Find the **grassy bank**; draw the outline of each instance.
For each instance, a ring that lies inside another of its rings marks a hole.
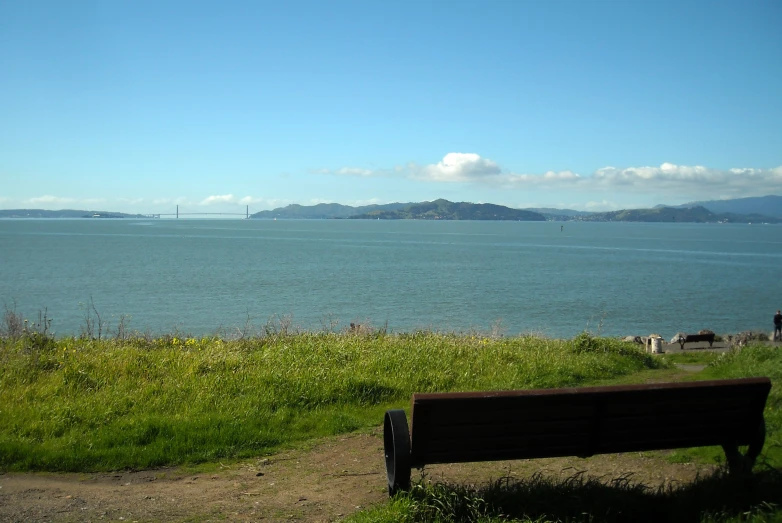
[[[393,335],[370,333],[304,333],[237,340],[176,337],[112,339],[53,338],[32,328],[19,337],[0,339],[0,467],[4,470],[43,470],[90,471],[141,468],[255,456],[294,442],[378,425],[386,408],[408,406],[412,392],[506,389],[570,386],[626,375],[665,364],[630,345],[584,334],[569,342],[531,337],[498,338],[425,332]]]

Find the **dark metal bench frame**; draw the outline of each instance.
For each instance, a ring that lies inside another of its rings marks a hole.
[[[587,457],[598,454],[722,445],[730,473],[750,472],[764,445],[765,431],[763,411],[772,384],[768,378],[745,379],[639,385],[508,391],[427,394],[413,394],[410,431],[404,410],[390,410],[385,413],[384,428],[385,458],[390,495],[410,487],[411,469],[433,464],[570,456]],[[743,455],[739,446],[750,446]]]
[[[715,338],[715,334],[689,334],[684,337],[679,339],[680,349],[684,350],[685,343],[692,343],[706,341],[709,343],[709,348],[711,348],[714,342]]]

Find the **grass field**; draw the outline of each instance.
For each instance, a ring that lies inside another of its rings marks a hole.
[[[214,338],[182,338],[174,336],[102,340],[71,338],[56,339],[32,333],[15,340],[4,339],[0,348],[0,466],[5,470],[109,470],[189,463],[256,455],[293,442],[375,426],[386,408],[406,406],[412,392],[554,387],[581,384],[658,367],[663,363],[619,342],[583,336],[567,342],[528,337],[495,339],[476,335],[454,335],[423,332],[402,335],[310,333],[230,341]]]
[[[426,331],[407,334],[388,334],[381,332],[276,334],[239,340],[181,337],[53,338],[37,325],[0,338],[0,469],[4,471],[103,471],[201,463],[256,456],[314,438],[377,427],[386,408],[408,407],[411,393],[420,392],[541,388],[640,381],[673,373],[674,362],[707,364],[693,379],[769,376],[774,384],[766,409],[767,442],[753,482],[740,487],[726,477],[705,478],[684,490],[656,490],[628,483],[605,485],[579,477],[559,484],[543,478],[507,481],[480,487],[423,484],[383,506],[356,514],[352,521],[622,521],[615,508],[637,516],[666,513],[660,510],[692,515],[694,509],[703,521],[780,521],[782,451],[780,406],[782,375],[782,351],[760,345],[721,355],[687,355],[687,359],[648,356],[633,345],[584,333],[571,340],[552,340],[533,336],[493,337],[476,333],[446,334]],[[670,460],[721,460],[719,448],[677,450]],[[711,497],[721,501],[715,504],[693,502]]]

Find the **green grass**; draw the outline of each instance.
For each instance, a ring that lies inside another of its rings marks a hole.
[[[665,360],[676,364],[697,365],[701,364],[708,365],[715,361],[720,357],[720,353],[703,351],[701,352],[676,353],[663,355]]]
[[[388,407],[407,407],[413,392],[511,389],[573,386],[627,375],[666,364],[627,344],[584,334],[568,342],[532,337],[497,338],[427,332],[400,334],[299,333],[230,341],[216,338],[182,338],[170,335],[155,339],[95,340],[72,338],[55,339],[32,330],[17,340],[0,340],[0,470],[94,471],[144,468],[256,456],[300,441],[377,426]]]
[[[772,347],[757,345],[714,357],[703,354],[702,359],[685,363],[709,363],[704,371],[689,375],[692,380],[769,376],[772,381],[772,388],[764,413],[767,429],[766,443],[753,476],[735,478],[727,476],[721,468],[717,474],[677,487],[652,488],[620,478],[604,478],[599,480],[578,475],[566,480],[555,480],[539,476],[520,480],[507,478],[479,487],[420,482],[410,492],[400,494],[386,504],[356,514],[347,520],[352,523],[416,522],[421,523],[472,522],[489,523],[512,522],[526,523],[563,522],[715,522],[782,522],[782,412],[782,351]],[[719,462],[724,458],[720,447],[676,450],[671,456],[674,461],[694,461]],[[614,381],[635,381],[639,375],[650,375],[656,371],[644,371],[618,378]]]
[[[605,482],[578,476],[562,481],[536,476],[519,481],[508,478],[480,487],[423,483],[383,505],[352,516],[353,523],[395,521],[438,522],[457,521],[498,522],[590,521],[782,521],[782,461],[780,400],[782,396],[782,351],[758,345],[720,356],[703,353],[660,357],[647,356],[633,345],[583,334],[566,341],[531,337],[495,338],[474,334],[302,333],[233,340],[171,336],[104,340],[53,338],[33,328],[20,337],[0,339],[0,470],[93,471],[146,468],[164,465],[206,466],[218,460],[256,456],[323,436],[377,427],[386,408],[407,407],[413,392],[536,388],[662,380],[679,375],[672,363],[707,364],[705,371],[686,375],[689,380],[769,375],[774,385],[766,408],[767,442],[755,475],[739,482],[720,474],[677,488],[653,489],[618,478]],[[720,449],[686,449],[673,454],[673,460],[722,460]]]
[[[739,350],[720,354],[713,358],[704,370],[697,375],[697,379],[722,379],[764,376],[771,378],[772,386],[764,413],[767,434],[763,453],[760,458],[760,462],[776,468],[782,468],[782,349],[762,344],[755,344]],[[684,449],[675,451],[668,457],[675,462],[688,462],[692,461],[711,462],[722,459],[722,449],[711,447]]]
[[[765,470],[746,478],[732,478],[723,473],[700,478],[686,485],[674,487],[670,485],[652,488],[622,477],[607,481],[578,474],[563,480],[555,480],[538,475],[525,479],[502,478],[481,487],[428,483],[414,485],[409,493],[398,495],[387,504],[363,511],[348,518],[348,523],[433,523],[468,522],[487,523],[602,522],[606,523],[643,522],[699,523],[724,522],[782,522],[782,473],[775,470]]]

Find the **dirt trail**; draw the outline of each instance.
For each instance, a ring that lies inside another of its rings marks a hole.
[[[59,522],[106,521],[144,522],[149,521],[296,521],[323,522],[338,521],[362,508],[382,503],[387,499],[381,431],[377,429],[370,434],[354,434],[320,441],[310,448],[284,452],[266,458],[234,464],[209,473],[188,473],[180,469],[161,469],[144,471],[91,474],[0,474],[0,522],[53,521]],[[711,467],[668,463],[657,453],[598,456],[590,459],[564,458],[426,467],[426,476],[431,479],[471,483],[480,483],[506,475],[523,478],[537,472],[554,476],[571,476],[580,471],[609,479],[631,474],[631,479],[653,485],[664,483],[692,481],[698,473],[707,473]]]

